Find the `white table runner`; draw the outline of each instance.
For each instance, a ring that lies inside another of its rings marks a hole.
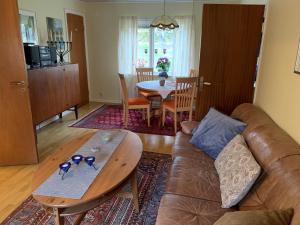
[[[96,159],[94,164],[97,169],[96,171],[93,167],[88,166],[83,160],[78,166],[73,164],[70,169],[65,175],[63,180],[61,179],[61,175],[59,175],[59,168],[42,184],[34,191],[33,195],[41,195],[46,196],[67,198],[74,199],[81,199],[85,193],[111,157],[111,156],[119,145],[127,135],[127,131],[121,131],[115,130],[113,131],[99,131],[95,134],[80,148],[73,155],[79,154],[85,157],[90,156],[94,156]],[[58,162],[59,164],[64,162]]]
[[[174,81],[168,81],[167,79],[164,86],[160,86],[159,80],[154,80],[152,81],[146,81],[137,83],[136,86],[141,89],[152,91],[155,91],[159,93],[163,99],[167,98],[168,95],[173,91],[175,91],[176,87],[176,82]]]

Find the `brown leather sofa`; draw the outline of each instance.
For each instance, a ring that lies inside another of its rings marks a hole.
[[[183,132],[177,132],[176,139],[173,149],[173,162],[167,183],[166,191],[161,201],[158,215],[156,225],[211,225],[217,220],[226,212],[234,210],[254,210],[281,209],[294,208],[294,216],[291,225],[300,225],[300,146],[284,131],[280,127],[276,125],[268,115],[258,108],[251,104],[242,104],[236,108],[232,114],[232,117],[242,121],[248,125],[243,135],[252,153],[263,169],[263,173],[248,194],[236,208],[230,209],[222,209],[219,184],[219,178],[214,166],[214,161],[204,153],[189,143],[191,135],[185,133],[190,133],[191,129],[198,124],[185,122]]]

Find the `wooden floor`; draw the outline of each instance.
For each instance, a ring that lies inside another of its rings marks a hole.
[[[23,166],[1,167],[0,168],[0,221],[1,222],[31,194],[31,182],[38,165],[31,165],[29,166]],[[74,113],[67,114],[69,115],[64,116],[62,120],[58,120],[42,128],[38,132],[38,144],[40,163],[59,146],[86,132],[88,129],[73,128],[67,126],[74,122]],[[174,141],[174,137],[157,135],[139,134],[144,144],[144,150],[147,151],[170,154],[172,145]],[[83,106],[79,110],[79,116],[82,116],[100,106],[100,103],[90,103],[90,104]]]

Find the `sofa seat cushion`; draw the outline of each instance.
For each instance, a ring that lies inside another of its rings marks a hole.
[[[216,202],[197,199],[188,197],[169,194],[165,194],[162,199],[160,205],[159,212],[157,218],[156,225],[202,225],[211,225],[226,213],[232,211],[227,209],[222,209],[220,203]]]
[[[186,134],[182,132],[179,132],[176,134],[175,143],[173,146],[173,153],[172,151],[173,158],[177,157],[178,156],[190,158],[201,157],[203,154],[207,156],[208,159],[210,157],[205,153],[199,149],[195,146],[189,143],[191,136]]]
[[[194,159],[200,157],[205,158],[209,158],[211,159],[207,154],[200,150],[196,148],[178,147],[173,147],[173,152],[172,154],[173,158],[178,157],[190,158]]]
[[[189,142],[192,136],[190,135],[188,135],[182,132],[177,132],[174,143],[173,147],[185,147],[189,148],[198,149],[198,148],[194,146],[194,145]]]
[[[166,189],[166,193],[168,193],[208,200],[217,202],[221,202],[220,185],[218,175],[214,166],[214,161],[210,158],[204,153],[199,157],[192,159],[193,158],[177,157],[175,158],[172,165]]]

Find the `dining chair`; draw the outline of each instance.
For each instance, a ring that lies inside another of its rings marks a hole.
[[[174,115],[174,124],[175,134],[177,131],[177,113],[180,112],[189,112],[189,121],[192,121],[192,117],[193,105],[194,95],[196,87],[197,79],[196,77],[188,77],[182,78],[184,77],[180,78],[176,78],[176,86],[174,98],[173,100],[168,100],[163,102],[162,113],[162,125],[164,126],[165,123],[166,113],[167,110],[173,113]]]
[[[199,71],[194,69],[191,69],[190,72],[190,77],[198,77],[199,73]]]
[[[119,74],[120,83],[121,87],[122,96],[123,104],[123,121],[125,125],[126,128],[128,125],[129,110],[132,109],[142,109],[143,111],[143,119],[145,119],[145,114],[144,110],[148,111],[147,112],[147,118],[148,128],[150,125],[150,104],[149,100],[143,97],[139,97],[129,98],[128,96],[128,92],[125,79],[124,74]]]
[[[138,82],[147,81],[154,80],[153,69],[154,68],[136,68],[136,71]]]
[[[137,79],[139,81],[137,82],[150,81],[154,80],[153,69],[154,68],[136,68]],[[150,98],[159,96],[160,95],[156,92],[143,90],[139,90],[139,95],[140,95],[149,99]]]
[[[198,85],[199,87],[198,83],[199,71],[194,69],[191,69],[190,72],[190,77],[196,77],[197,79],[196,88],[195,89],[194,98],[197,99],[198,91]]]

